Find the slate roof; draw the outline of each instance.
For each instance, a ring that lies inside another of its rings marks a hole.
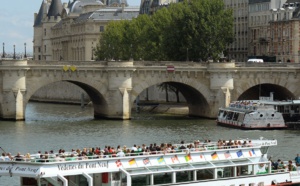
[[[68,7],[70,10],[70,12],[75,13],[81,13],[82,11],[82,7],[84,7],[86,5],[103,5],[103,3],[99,0],[76,0],[74,1],[68,5]]]
[[[42,21],[44,13],[47,13],[45,12],[44,11],[44,1],[43,1],[40,8],[35,20],[34,25],[34,27],[39,26],[42,24]]]
[[[55,16],[53,17],[61,16],[61,11],[62,13],[63,8],[61,0],[52,0],[52,1],[47,15],[49,19],[50,17],[51,16]]]
[[[74,19],[74,22],[72,23],[76,24],[86,22],[89,20],[93,20],[97,21],[102,20],[102,21],[113,20],[131,20],[132,18],[136,18],[139,14],[139,7],[132,7],[124,8],[124,10],[122,13],[122,9],[121,7],[117,7],[115,8],[106,8],[100,9],[96,11],[84,14],[81,14],[78,18]]]

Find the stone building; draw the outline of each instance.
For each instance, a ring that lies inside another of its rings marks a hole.
[[[147,14],[151,15],[159,9],[159,8],[167,6],[171,3],[177,3],[181,1],[179,0],[180,1],[176,0],[141,0],[140,9],[140,14]]]
[[[237,62],[244,62],[247,60],[248,50],[248,1],[250,0],[223,0],[225,5],[225,8],[234,10],[233,11],[234,19],[234,32],[235,36],[234,38],[234,42],[228,46],[227,47],[228,58],[231,59],[235,60]]]
[[[299,63],[300,47],[299,42],[300,42],[299,38],[300,30],[299,32],[300,12],[300,0],[287,0],[284,5],[280,8],[271,10],[272,15],[270,23],[270,52],[276,56],[277,61],[286,62],[292,62]]]
[[[270,38],[271,40],[270,33],[271,33],[270,28],[270,23],[269,23],[271,20],[272,14],[270,10],[281,8],[284,3],[284,1],[278,0],[249,0],[249,24],[248,22],[249,30],[249,37],[248,56],[265,56],[270,60],[274,55],[270,50]]]
[[[71,2],[62,4],[61,0],[43,0],[39,12],[35,14],[34,25],[34,30],[33,51],[35,60],[65,60],[82,61],[93,60],[93,49],[99,41],[100,33],[104,31],[106,25],[109,21],[126,20],[130,20],[138,16],[139,12],[139,7],[129,7],[126,0],[105,0],[101,1],[97,0],[75,0]]]

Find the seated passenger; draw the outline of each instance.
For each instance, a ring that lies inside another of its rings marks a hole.
[[[278,169],[280,170],[281,168],[281,170],[286,168],[286,166],[282,160],[278,165]]]
[[[120,149],[118,149],[118,151],[116,155],[118,157],[125,157],[125,153]]]
[[[298,153],[297,156],[296,155],[295,160],[296,166],[300,166],[300,157]]]
[[[295,171],[298,169],[293,165],[291,160],[289,160],[289,163],[287,167],[288,169],[288,171]]]
[[[15,161],[23,161],[23,156],[20,155],[20,153],[19,151],[15,157],[14,156]]]
[[[2,156],[0,156],[0,161],[5,161],[5,153],[2,153]]]

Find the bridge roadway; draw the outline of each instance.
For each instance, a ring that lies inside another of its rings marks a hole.
[[[0,118],[8,120],[24,120],[26,105],[33,94],[42,87],[55,82],[62,81],[66,81],[74,84],[86,91],[93,103],[94,107],[94,118],[123,119],[130,119],[132,106],[138,95],[147,88],[162,83],[168,83],[177,88],[183,95],[186,99],[189,109],[189,115],[202,117],[213,118],[217,116],[218,108],[229,104],[231,100],[252,99],[258,99],[258,95],[268,95],[270,91],[275,93],[275,98],[282,99],[288,98],[295,99],[300,97],[300,78],[299,74],[300,64],[286,63],[277,64],[273,63],[256,64],[236,63],[207,63],[185,62],[162,62],[140,61],[107,62],[85,61],[81,62],[51,61],[37,61],[15,60],[1,59],[0,64]]]

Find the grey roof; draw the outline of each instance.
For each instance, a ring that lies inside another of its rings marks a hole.
[[[127,0],[107,0],[107,5],[109,6],[113,4],[117,4],[122,5],[120,4],[125,3],[125,6],[128,6]]]
[[[103,5],[103,3],[99,0],[76,0],[74,1],[68,5],[68,7],[70,10],[70,12],[75,13],[81,13],[82,11],[82,7],[84,7],[86,5]]]
[[[82,14],[72,22],[75,23],[73,24],[86,22],[89,20],[93,20],[98,21],[103,20],[101,21],[116,20],[130,20],[137,17],[139,14],[139,7],[126,7],[122,12],[122,8],[121,7],[118,7],[114,8],[105,8],[97,10],[97,11],[84,14]]]
[[[42,21],[44,13],[44,1],[43,1],[40,8],[35,20],[34,25],[34,27],[39,26],[42,24]]]
[[[62,0],[52,0],[47,16],[50,18],[50,16],[55,16],[53,17],[61,16],[61,14],[63,7],[61,1]]]

